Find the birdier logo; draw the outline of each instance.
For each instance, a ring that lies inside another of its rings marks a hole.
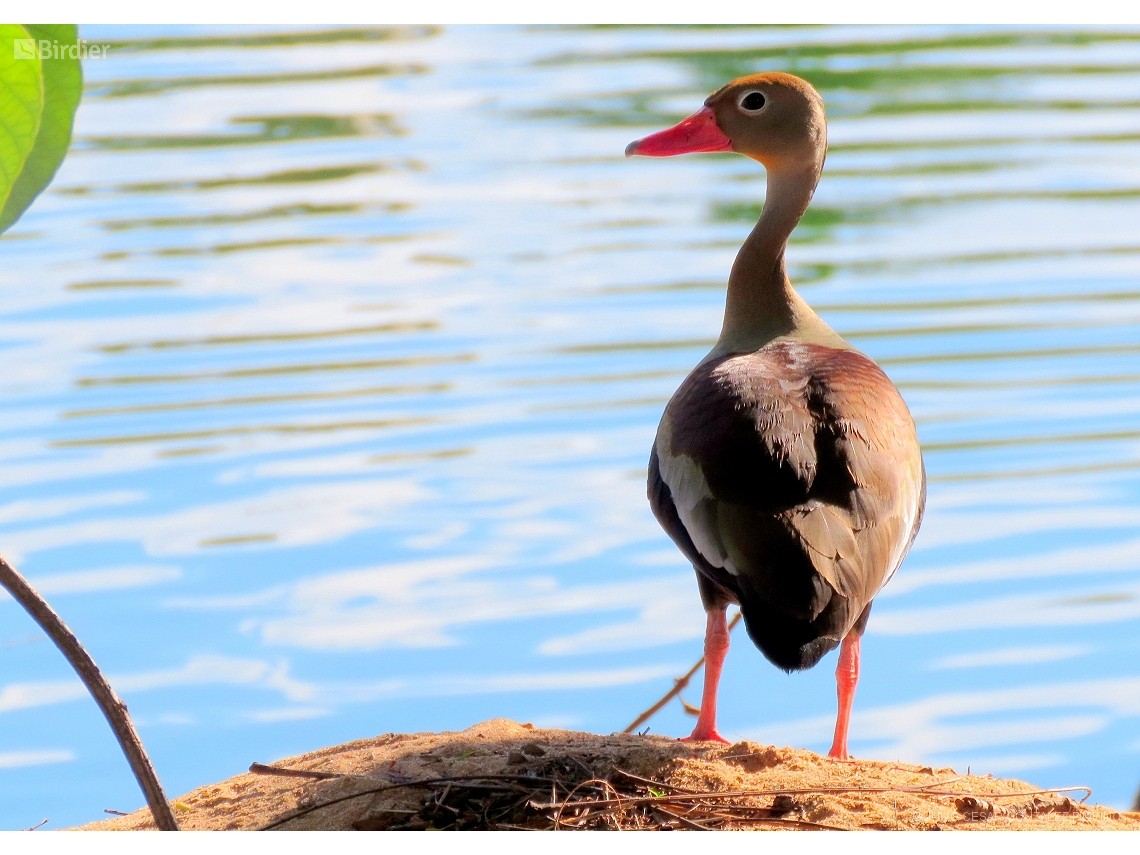
[[[82,39],[72,43],[61,43],[55,40],[42,39],[38,41],[34,39],[13,39],[13,55],[16,60],[75,59],[106,59],[110,44],[92,44]]]

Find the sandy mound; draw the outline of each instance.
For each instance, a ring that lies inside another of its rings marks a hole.
[[[351,830],[453,828],[568,828],[683,829],[690,828],[947,830],[951,829],[1140,830],[1140,815],[1079,804],[1085,792],[1046,792],[1020,781],[960,775],[951,770],[873,761],[835,761],[808,751],[741,742],[731,746],[689,745],[662,736],[598,735],[550,729],[495,719],[456,733],[387,734],[279,761],[268,774],[243,774],[177,798],[174,809],[184,830],[288,829]],[[86,826],[82,830],[154,829],[148,810]],[[283,775],[281,770],[299,770],[305,777]]]

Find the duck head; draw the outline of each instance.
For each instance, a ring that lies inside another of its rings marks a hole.
[[[661,157],[686,153],[732,151],[745,155],[761,163],[771,172],[796,172],[821,166],[826,148],[826,123],[822,98],[809,83],[789,73],[772,72],[737,78],[708,97],[703,108],[675,126],[631,143],[625,150],[626,155]]]

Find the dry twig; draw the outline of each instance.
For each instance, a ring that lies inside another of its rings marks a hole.
[[[621,732],[625,734],[632,733],[639,727],[655,715],[686,688],[694,675],[704,666],[705,659],[703,655],[683,676],[674,679],[674,687],[655,703],[644,711]],[[741,613],[737,612],[728,624],[728,630],[730,633],[741,620]]]
[[[125,704],[118,697],[90,655],[62,619],[16,569],[0,556],[0,582],[49,636],[73,667],[101,709],[121,747],[145,796],[156,825],[161,830],[178,831],[179,827],[163,791],[156,772],[134,727]]]
[[[422,787],[451,783],[464,782],[464,789],[500,792],[512,792],[510,787],[492,784],[486,785],[477,782],[483,781],[524,782],[544,785],[556,783],[554,779],[520,775],[467,775],[465,776],[448,776],[437,778],[408,781],[371,788],[299,809],[264,826],[261,830],[270,830],[315,811],[348,801],[366,796],[403,788]],[[352,778],[356,776],[335,776],[337,777]]]
[[[253,762],[249,768],[249,772],[255,774],[312,779],[334,779],[348,776],[340,775],[342,774],[314,771],[310,770],[290,769]]]
[[[516,775],[461,775],[400,782],[366,789],[302,808],[269,824],[266,829],[276,828],[315,811],[358,798],[403,788],[421,787],[432,788],[419,811],[381,808],[378,813],[354,822],[354,828],[391,828],[393,819],[384,814],[411,814],[399,828],[459,828],[650,829],[674,828],[713,830],[755,825],[807,830],[846,830],[837,826],[812,821],[803,816],[804,807],[793,801],[792,796],[859,793],[908,794],[932,797],[953,797],[964,803],[990,804],[985,799],[1002,799],[1077,791],[1091,792],[1086,786],[1007,793],[977,793],[948,790],[948,786],[964,779],[960,775],[915,786],[830,786],[718,792],[695,791],[614,768],[611,772],[631,781],[632,787],[619,787],[578,760],[588,777],[560,780],[558,776]],[[256,772],[296,777],[366,781],[377,779],[253,764]],[[755,799],[775,797],[770,804],[757,804]],[[1060,810],[1038,806],[1037,813]]]

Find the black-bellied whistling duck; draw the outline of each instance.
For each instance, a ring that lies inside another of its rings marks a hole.
[[[730,272],[723,328],[715,347],[686,378],[665,409],[650,458],[648,492],[654,515],[695,568],[707,617],[704,690],[698,722],[689,740],[726,742],[716,730],[716,691],[729,644],[726,606],[739,604],[749,636],[769,661],[788,672],[810,668],[837,645],[841,647],[837,669],[838,716],[830,756],[846,759],[848,724],[859,671],[859,649],[874,597],[900,566],[917,532],[925,500],[925,472],[913,420],[899,392],[880,368],[833,331],[794,291],[785,272],[787,238],[805,212],[820,177],[826,152],[826,124],[822,99],[808,82],[782,72],[739,78],[708,97],[703,108],[674,127],[631,143],[626,155],[667,156],[691,152],[737,152],[760,162],[767,170],[767,191],[761,217],[739,252]]]

